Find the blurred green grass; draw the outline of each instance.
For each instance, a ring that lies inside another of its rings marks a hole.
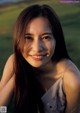
[[[0,7],[0,76],[1,78],[2,71],[5,63],[10,54],[13,52],[13,38],[12,34],[15,22],[17,17],[22,10],[26,7],[32,4],[47,4],[49,5],[55,10],[59,17],[61,22],[64,33],[65,38],[67,47],[69,54],[77,66],[80,68],[80,53],[79,55],[80,47],[79,45],[80,41],[80,4],[75,3],[71,4],[62,4],[58,1],[60,0],[52,1],[54,0],[45,0],[47,1],[43,0],[45,1],[37,1],[33,3],[34,2],[30,3],[24,2],[23,3],[15,4],[7,6],[7,5],[3,7]]]

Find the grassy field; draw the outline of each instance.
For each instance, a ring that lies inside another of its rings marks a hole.
[[[65,38],[67,47],[69,54],[77,66],[80,68],[80,53],[79,55],[80,47],[79,45],[80,41],[80,4],[75,3],[71,4],[62,4],[58,1],[60,0],[56,0],[56,2],[55,2],[52,0],[45,0],[47,1],[43,0],[45,1],[40,1],[32,3],[23,3],[12,5],[1,7],[0,8],[0,76],[1,76],[4,65],[8,57],[13,51],[13,38],[12,34],[15,22],[17,17],[22,10],[26,7],[32,4],[37,4],[35,3],[41,4],[45,4],[45,3],[49,5],[55,10],[59,17],[61,22],[64,33]]]

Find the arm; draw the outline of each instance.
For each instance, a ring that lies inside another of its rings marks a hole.
[[[8,104],[10,100],[13,93],[15,80],[15,76],[12,76],[11,78],[0,92],[0,106],[3,106]]]
[[[0,90],[3,88],[13,75],[14,73],[13,65],[14,63],[14,55],[12,54],[8,59],[5,65],[2,76],[0,83]]]
[[[78,113],[78,111],[80,108],[80,73],[78,69],[73,65],[69,66],[71,67],[66,71],[64,78],[64,89],[66,96],[67,104],[66,108],[66,112],[64,113]]]
[[[14,87],[15,77],[13,68],[14,56],[15,55],[11,55],[8,59],[5,65],[2,77],[0,84],[0,106],[5,105],[7,105],[13,92]]]

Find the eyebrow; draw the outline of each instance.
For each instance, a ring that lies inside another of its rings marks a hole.
[[[34,34],[26,33],[25,36],[28,35],[32,35]]]
[[[52,33],[50,32],[41,34],[42,36],[45,35],[52,35]]]
[[[41,34],[41,36],[46,35],[52,35],[52,33],[50,32],[45,33]],[[30,35],[30,36],[34,36],[34,34],[28,33],[26,33],[25,36]]]

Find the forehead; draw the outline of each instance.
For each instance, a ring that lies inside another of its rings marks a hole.
[[[32,33],[32,32],[36,33],[37,31],[37,33],[41,32],[45,32],[49,31],[47,32],[51,31],[51,29],[49,21],[48,22],[47,18],[41,17],[37,17],[39,18],[36,18],[30,21],[28,25],[26,27],[26,32]]]

